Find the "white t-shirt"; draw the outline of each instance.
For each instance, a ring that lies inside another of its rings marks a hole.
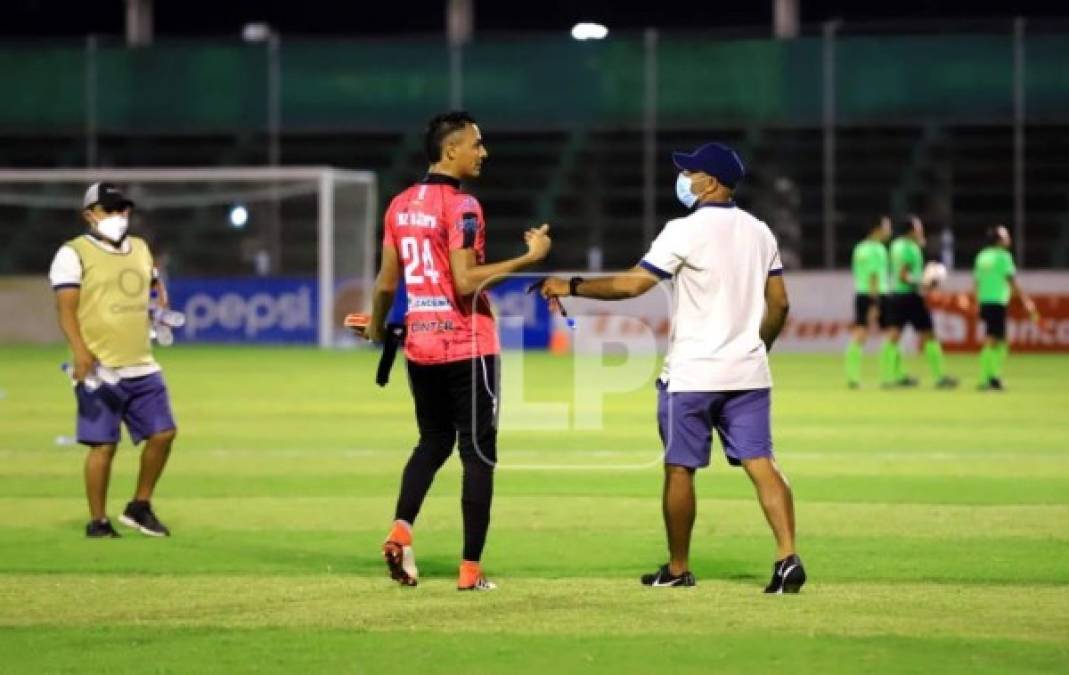
[[[663,279],[675,278],[671,343],[661,376],[670,392],[691,391],[727,391],[766,388],[772,384],[765,346],[758,333],[765,313],[765,288],[768,276],[782,274],[782,266],[775,238],[765,223],[731,203],[703,205],[685,217],[669,221],[653,243],[640,265]]]
[[[59,248],[53,259],[48,276],[54,291],[65,287],[80,287],[83,276],[83,269],[80,258],[73,248],[65,244]],[[116,373],[122,378],[133,378],[145,376],[160,371],[160,366],[156,363],[116,368]],[[129,253],[131,244],[128,240],[124,240],[120,247],[116,247],[105,241],[100,240],[94,237],[87,237],[90,241],[101,249],[110,253]],[[153,277],[157,276],[154,270]]]

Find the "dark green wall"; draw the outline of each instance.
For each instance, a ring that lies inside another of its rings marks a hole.
[[[468,46],[463,53],[464,105],[494,128],[553,128],[638,126],[642,121],[644,94],[644,46],[640,36],[623,36],[594,44],[556,38],[485,39]],[[837,120],[858,125],[919,122],[1007,123],[1012,117],[1013,43],[1009,35],[840,37],[835,44]],[[265,47],[235,43],[181,43],[134,49],[104,45],[95,51],[98,130],[107,133],[166,133],[259,132],[267,127],[267,53]],[[437,38],[385,41],[284,41],[281,48],[282,125],[286,131],[409,130],[449,101],[449,53]],[[819,37],[794,40],[719,40],[661,34],[657,50],[659,126],[819,125],[822,113],[823,43]],[[9,134],[82,133],[86,127],[87,52],[84,45],[32,46],[0,46],[0,81],[7,97],[0,109],[0,132]],[[1029,121],[1069,121],[1069,35],[1035,35],[1027,37],[1025,88]]]

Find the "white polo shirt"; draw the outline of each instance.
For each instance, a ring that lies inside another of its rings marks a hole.
[[[771,387],[772,383],[765,346],[758,333],[765,313],[765,286],[769,276],[783,274],[776,240],[766,224],[732,203],[702,205],[685,217],[669,221],[639,264],[662,279],[674,279],[671,343],[661,376],[669,392],[746,390]]]

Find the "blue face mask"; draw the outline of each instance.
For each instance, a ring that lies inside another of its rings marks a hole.
[[[680,173],[677,178],[676,185],[676,194],[679,201],[688,209],[693,207],[699,198],[691,191],[692,181],[690,177]]]

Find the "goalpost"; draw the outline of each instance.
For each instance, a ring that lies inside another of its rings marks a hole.
[[[84,229],[79,214],[85,189],[97,180],[115,183],[136,205],[130,232],[148,239],[162,273],[174,278],[214,279],[224,286],[228,280],[242,279],[247,286],[270,285],[270,279],[301,279],[315,285],[315,341],[322,347],[354,344],[341,322],[348,311],[367,311],[372,286],[376,251],[375,234],[378,217],[377,179],[373,172],[321,167],[221,167],[217,168],[133,168],[0,170],[0,225],[9,231],[10,255],[40,257],[43,246],[50,257],[55,248]],[[34,259],[33,269],[41,268],[41,261]]]

